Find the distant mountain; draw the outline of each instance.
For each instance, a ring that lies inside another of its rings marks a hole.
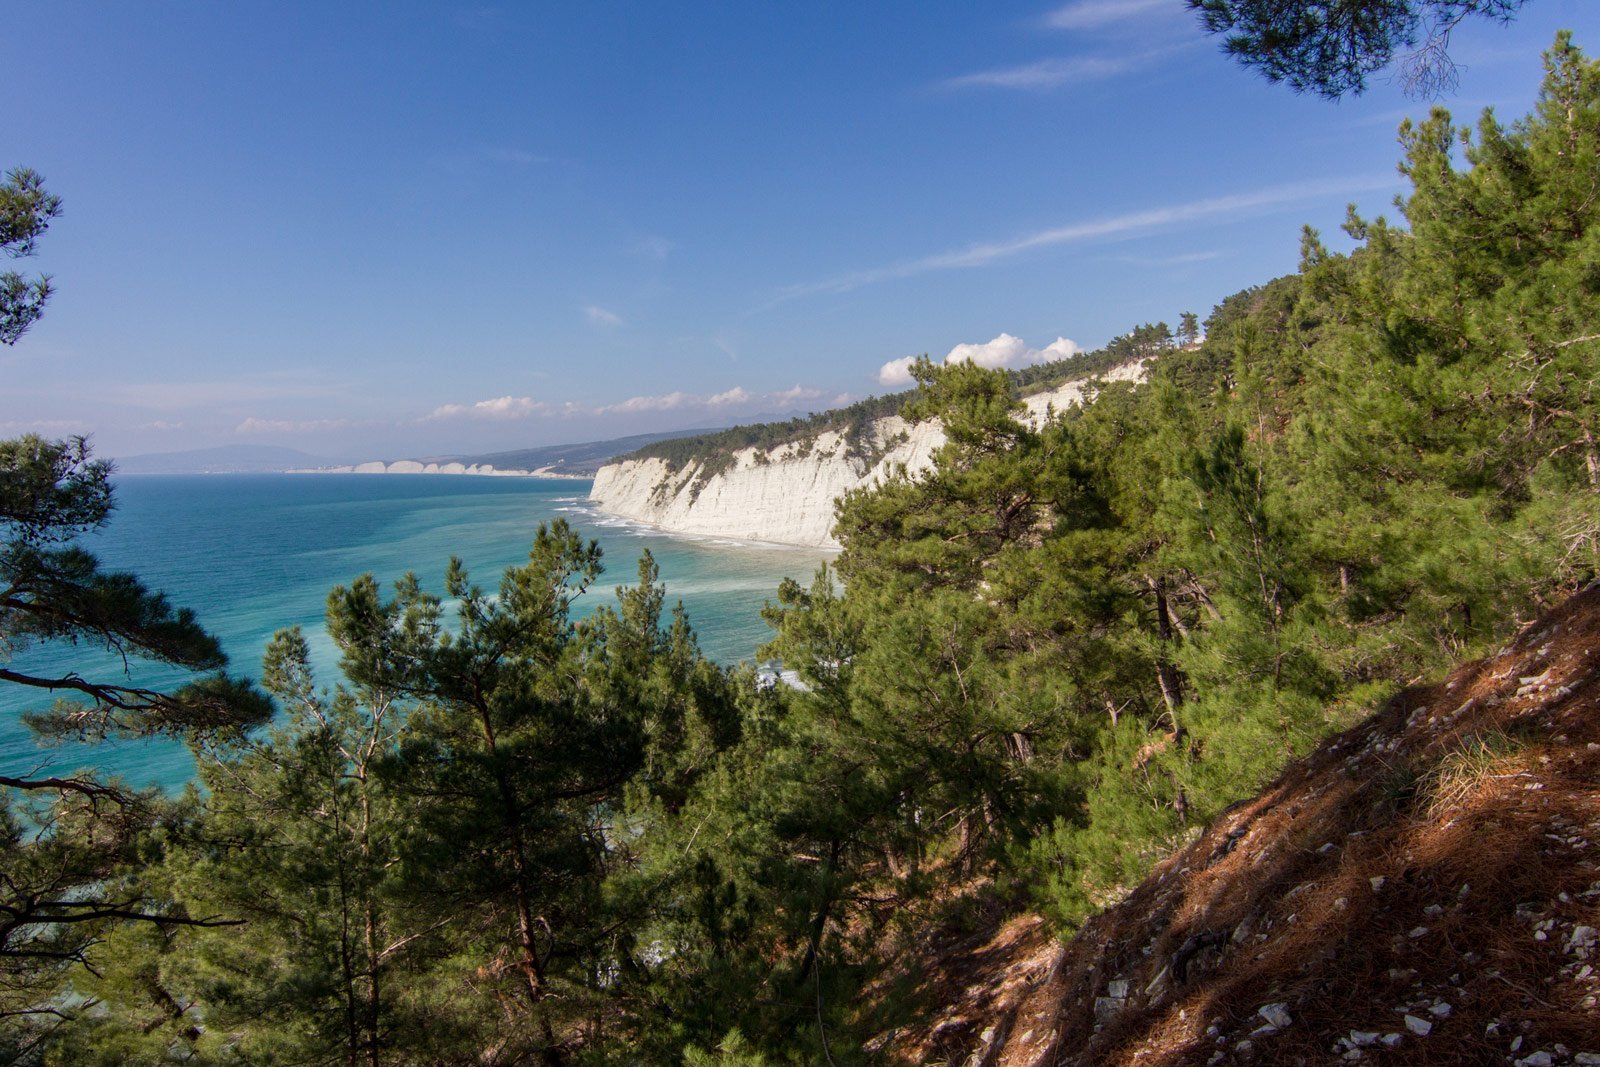
[[[340,461],[312,455],[291,448],[263,445],[227,445],[188,451],[144,454],[114,459],[117,472],[126,474],[247,473],[280,472],[291,468],[330,466]]]
[[[348,459],[323,457],[284,447],[260,445],[230,445],[188,451],[142,454],[114,459],[119,474],[259,473],[338,468],[352,463]],[[471,455],[458,454],[417,457],[417,462],[487,467],[502,471],[552,469],[558,473],[591,477],[605,461],[664,440],[715,432],[720,426],[635,435],[610,440],[548,446]]]

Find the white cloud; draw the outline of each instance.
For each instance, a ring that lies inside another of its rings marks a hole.
[[[166,431],[179,430],[183,428],[184,424],[180,421],[156,420],[154,421],[140,425],[139,429],[145,430]]]
[[[1028,352],[1027,346],[1021,339],[1003,332],[992,340],[983,344],[966,343],[958,344],[952,348],[945,358],[944,363],[971,362],[986,368],[1002,368],[1017,365],[1020,358]]]
[[[913,381],[910,370],[917,357],[904,357],[886,362],[880,369],[878,379],[880,384],[892,386],[903,385],[909,385]]]
[[[1393,176],[1373,174],[1284,184],[1253,191],[1163,206],[1060,226],[1004,241],[976,245],[840,275],[819,281],[793,285],[780,290],[767,307],[789,300],[824,293],[841,293],[886,281],[897,280],[935,271],[983,267],[1033,250],[1153,230],[1209,219],[1271,211],[1291,204],[1328,196],[1348,196],[1361,192],[1391,189],[1397,184]]]
[[[955,345],[944,358],[943,363],[970,362],[982,367],[994,369],[1012,369],[1069,357],[1084,351],[1076,342],[1061,336],[1042,349],[1031,348],[1018,337],[1004,332],[986,343],[964,343]],[[913,381],[910,370],[915,361],[915,357],[905,357],[887,362],[880,368],[878,379],[880,384],[890,386],[908,385]]]
[[[500,420],[522,418],[550,412],[549,405],[536,401],[529,397],[506,396],[480,401],[470,405],[456,404],[447,404],[437,407],[425,420],[436,420],[457,418],[492,419]]]
[[[769,394],[769,401],[785,405],[791,405],[820,398],[824,394],[821,390],[803,387],[797,384],[789,389]]]
[[[668,394],[635,396],[622,401],[593,408],[593,414],[632,414],[690,409],[720,410],[741,408],[756,409],[763,407],[791,408],[807,404],[824,396],[823,391],[797,384],[789,389],[757,394],[737,386],[718,393],[707,395],[675,391]]]
[[[1040,358],[1032,362],[1047,362],[1067,358],[1084,352],[1084,348],[1071,340],[1060,336],[1044,349],[1040,351]]]
[[[1150,57],[1145,55],[1130,56],[1053,58],[1018,66],[977,72],[948,79],[943,84],[949,88],[990,88],[1032,90],[1054,89],[1063,85],[1109,79],[1150,62]]]
[[[1092,29],[1144,16],[1156,12],[1184,13],[1178,0],[1072,0],[1046,16],[1045,25],[1058,29]]]
[[[636,396],[620,402],[595,408],[597,414],[630,413],[673,410],[691,403],[706,403],[705,398],[700,398],[678,390],[668,394],[649,396]]]
[[[588,305],[583,308],[583,312],[590,322],[595,325],[605,327],[616,327],[622,325],[623,321],[620,315],[605,308],[594,305]]]

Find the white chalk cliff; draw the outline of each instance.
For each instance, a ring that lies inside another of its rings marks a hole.
[[[675,472],[660,458],[629,459],[603,465],[595,476],[589,500],[604,512],[674,532],[815,547],[839,547],[832,535],[835,500],[851,489],[878,484],[903,464],[912,476],[928,468],[945,439],[938,421],[911,424],[893,415],[872,422],[866,435],[876,462],[852,454],[842,433],[828,431],[811,440],[787,443],[770,449],[747,448],[736,452],[725,468],[706,475],[701,462],[694,460]],[[1088,380],[1072,382],[1025,398],[1028,420],[1038,425],[1051,407],[1058,411],[1081,402]],[[1126,381],[1143,379],[1143,363],[1121,365],[1093,381]]]

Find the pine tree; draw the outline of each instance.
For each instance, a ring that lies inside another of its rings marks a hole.
[[[225,675],[226,656],[189,610],[175,608],[131,574],[105,571],[74,539],[107,523],[114,503],[108,463],[94,460],[85,438],[55,441],[29,435],[0,442],[0,647],[6,651],[0,683],[52,702],[23,715],[41,741],[97,741],[112,737],[187,736],[241,730],[270,716],[270,704],[248,685]],[[58,772],[44,756],[35,766],[0,774],[0,968],[0,1049],[17,1056],[69,1013],[52,1002],[55,986],[98,940],[123,923],[149,923],[165,932],[177,926],[227,921],[212,914],[191,914],[147,893],[122,865],[139,857],[143,837],[162,817],[163,805],[154,791],[139,792],[88,771]],[[0,248],[13,255],[28,254],[61,207],[31,171],[17,170],[0,187]],[[126,676],[82,666],[62,671],[31,667],[28,652],[42,644],[99,646],[128,660],[168,665],[199,677],[172,691],[136,684]],[[27,282],[14,273],[0,276],[0,342],[13,343],[40,314],[50,291],[46,280]]]

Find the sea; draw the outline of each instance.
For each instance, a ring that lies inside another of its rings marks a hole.
[[[616,586],[635,583],[640,554],[647,549],[657,561],[669,604],[681,600],[705,654],[726,665],[754,659],[757,647],[771,635],[759,613],[786,575],[808,582],[829,552],[671,534],[606,515],[586,503],[590,482],[536,478],[433,475],[213,475],[118,477],[115,512],[107,526],[79,539],[108,569],[130,571],[177,606],[190,608],[223,645],[233,674],[256,678],[267,642],[278,629],[299,625],[308,639],[319,686],[336,684],[338,653],[326,633],[324,610],[329,590],[371,572],[386,590],[407,572],[416,574],[424,589],[442,596],[449,557],[462,558],[474,584],[493,592],[505,567],[525,562],[538,524],[561,518],[601,546],[606,572],[574,606],[579,616],[614,600]],[[194,776],[192,757],[180,741],[162,739],[41,747],[19,720],[22,711],[48,704],[50,697],[15,685],[0,685],[0,775],[35,775],[91,768],[135,786],[178,790]],[[182,673],[135,659],[126,661],[95,644],[66,645],[59,642],[12,650],[11,669],[158,686],[181,683]]]

